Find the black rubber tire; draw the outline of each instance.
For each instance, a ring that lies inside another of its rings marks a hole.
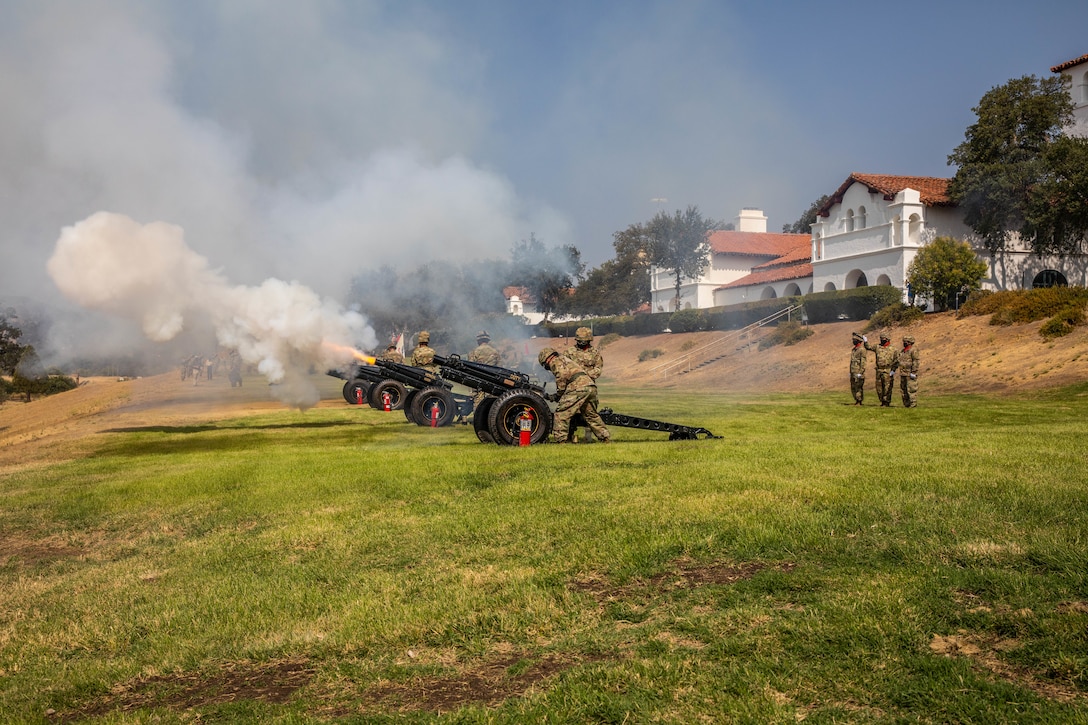
[[[443,387],[431,386],[415,392],[410,403],[414,421],[419,425],[427,427],[432,425],[432,409],[437,406],[438,411],[437,426],[442,427],[450,425],[455,419],[457,408],[450,391]]]
[[[552,430],[553,424],[553,415],[545,400],[535,393],[514,390],[505,394],[494,402],[488,414],[488,431],[499,445],[520,445],[520,415],[527,410],[532,416],[532,424],[530,438],[530,444],[534,445],[546,441]]]
[[[487,396],[480,401],[473,411],[473,426],[477,437],[481,442],[488,443],[496,442],[488,429],[488,415],[491,408],[497,398],[491,396]]]
[[[402,410],[408,422],[418,425],[422,425],[422,422],[415,417],[412,406],[412,402],[418,391],[414,389],[408,391],[404,401]]]
[[[355,379],[346,382],[343,387],[342,391],[345,401],[349,404],[354,405],[358,404],[358,399],[356,394],[356,390],[361,388],[362,394],[362,403],[367,405],[369,388],[371,387],[371,383],[367,381],[359,379]]]
[[[389,392],[391,399],[391,410],[402,410],[407,396],[407,390],[405,386],[398,381],[386,379],[372,385],[369,391],[368,398],[369,405],[376,410],[384,410],[383,400],[382,400],[384,392]]]

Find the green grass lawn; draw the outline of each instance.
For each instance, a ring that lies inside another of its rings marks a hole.
[[[662,433],[614,428],[614,445],[503,447],[478,443],[470,427],[419,428],[392,414],[352,406],[280,413],[188,427],[102,432],[90,458],[0,476],[0,722],[264,722],[833,723],[855,722],[1088,723],[1088,386],[1017,398],[923,397],[917,409],[848,406],[849,395],[746,396],[607,389],[603,403],[621,412],[709,428],[723,439],[669,442]]]

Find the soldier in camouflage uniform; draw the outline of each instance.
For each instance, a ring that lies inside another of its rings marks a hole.
[[[914,337],[908,335],[903,338],[903,348],[898,353],[895,365],[900,376],[900,387],[903,404],[905,408],[912,408],[917,406],[917,392],[918,388],[917,377],[920,366],[920,357],[918,352],[914,347],[915,341]]]
[[[894,364],[896,360],[896,351],[890,347],[890,337],[886,334],[880,334],[880,345],[874,346],[867,342],[863,342],[865,349],[875,352],[876,382],[876,388],[881,407],[891,407],[891,400],[894,388]]]
[[[867,337],[854,331],[852,335],[853,346],[850,357],[850,385],[851,393],[856,405],[863,405],[864,383],[867,358],[867,354],[863,344],[867,342]]]
[[[440,375],[440,367],[434,363],[435,350],[429,346],[429,340],[430,336],[428,331],[421,331],[417,337],[417,346],[412,352],[410,358],[410,364],[416,367],[425,369],[437,375]]]
[[[503,363],[500,353],[494,347],[490,345],[490,334],[485,330],[480,330],[476,336],[477,346],[468,356],[469,361],[488,365],[499,366]],[[473,396],[474,404],[474,409],[479,407],[480,402],[488,395],[481,390],[477,390]]]
[[[541,365],[554,374],[557,386],[558,404],[554,414],[554,424],[551,441],[558,443],[568,443],[568,432],[571,420],[576,415],[581,413],[589,427],[599,439],[601,443],[610,443],[611,439],[609,431],[597,411],[597,388],[591,377],[578,365],[552,348],[546,347],[539,352],[538,360]]]
[[[403,355],[396,350],[396,345],[390,344],[386,349],[379,357],[381,359],[387,361],[398,363],[403,363],[404,361]]]
[[[598,349],[592,347],[593,335],[592,330],[587,327],[581,327],[576,330],[575,339],[576,343],[574,347],[565,349],[563,355],[579,365],[595,382],[603,370],[603,358]],[[586,442],[591,442],[593,438],[592,430],[587,427],[585,437]],[[576,431],[572,429],[570,433],[572,439],[576,437]]]
[[[469,354],[468,361],[497,366],[501,365],[502,360],[499,352],[494,347],[490,345],[490,334],[485,330],[481,330],[476,334],[477,347]]]

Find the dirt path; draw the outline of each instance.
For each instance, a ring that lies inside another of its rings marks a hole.
[[[73,391],[26,403],[11,400],[0,406],[0,472],[81,455],[94,445],[95,434],[112,429],[157,426],[177,426],[283,409],[260,378],[249,379],[242,388],[231,388],[225,379],[183,383],[175,373],[140,379],[90,378]],[[755,345],[741,351],[734,348],[725,358],[688,374],[666,376],[651,369],[726,334],[719,332],[668,334],[622,338],[604,347],[605,373],[600,386],[627,384],[643,386],[746,392],[840,391],[848,397],[847,370],[851,331],[861,327],[861,323],[844,322],[812,326],[813,336],[798,344],[759,351]],[[930,315],[910,328],[922,356],[921,397],[958,392],[1000,394],[1067,385],[1088,380],[1088,329],[1080,328],[1069,336],[1047,343],[1038,334],[1040,323],[1008,327],[991,326],[985,316],[957,320],[952,314]],[[318,407],[342,407],[341,381],[318,374],[323,399]],[[568,340],[534,339],[525,344],[533,357],[545,345],[563,348]],[[660,351],[659,356],[639,362],[643,352]],[[905,331],[894,330],[893,344],[898,345]]]

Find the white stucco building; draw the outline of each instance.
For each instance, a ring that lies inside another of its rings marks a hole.
[[[1059,73],[1069,79],[1069,89],[1074,105],[1074,122],[1068,133],[1081,136],[1088,136],[1088,55],[1084,55],[1078,58],[1053,66],[1050,70],[1055,73]]]
[[[705,308],[734,303],[724,300],[721,291],[730,284],[751,274],[753,268],[795,253],[798,248],[808,249],[808,235],[798,234],[767,233],[767,218],[760,209],[744,208],[734,221],[734,230],[712,232],[709,238],[710,250],[706,272],[698,279],[683,278],[680,290],[679,305],[676,299],[675,277],[671,270],[651,266],[651,307],[654,312],[672,311],[676,309]]]

